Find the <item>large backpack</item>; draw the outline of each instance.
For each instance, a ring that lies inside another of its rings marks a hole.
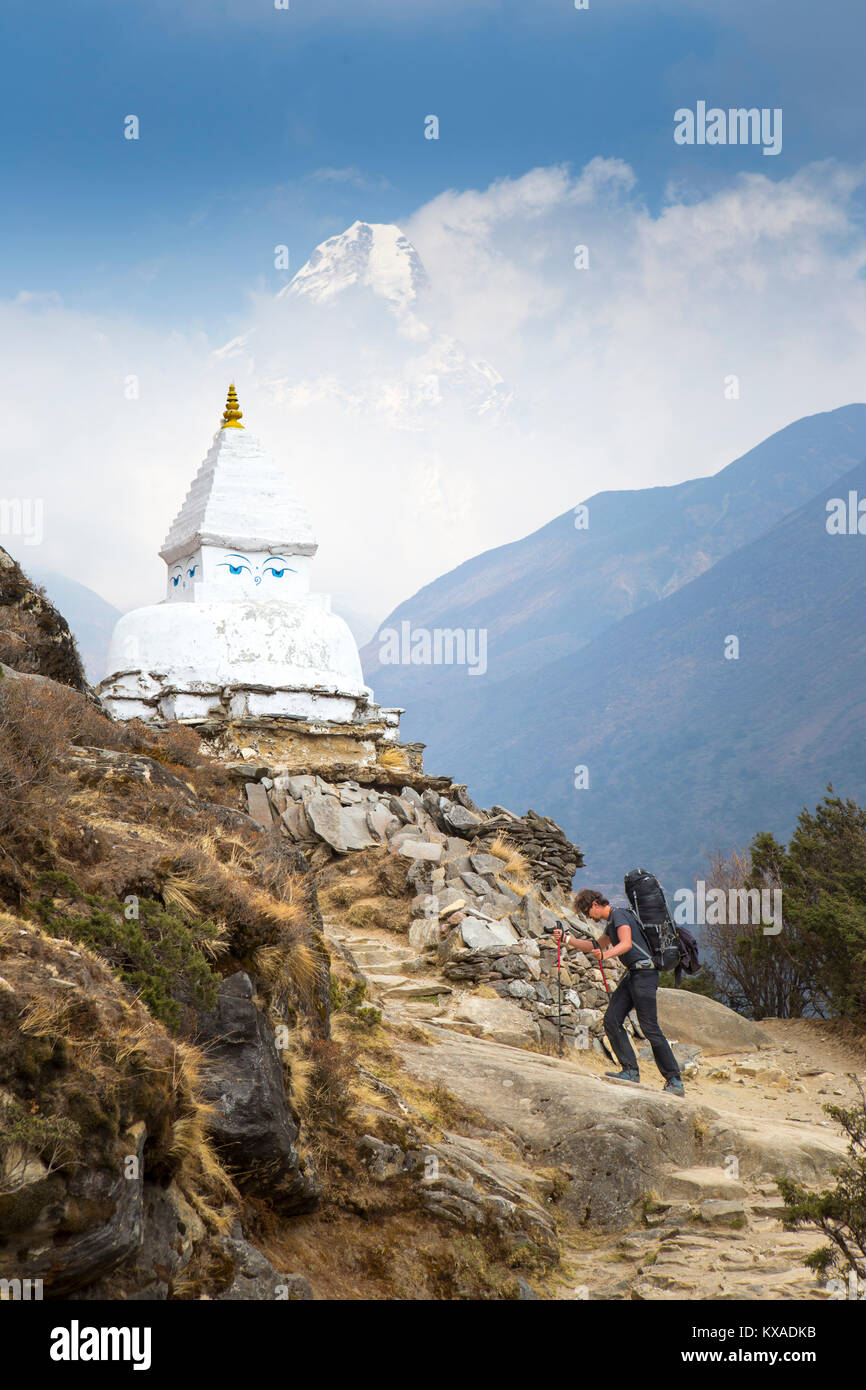
[[[627,873],[624,879],[625,894],[640,923],[655,966],[658,970],[675,971],[678,985],[683,968],[692,974],[697,967],[697,949],[693,939],[687,950],[672,920],[662,888],[655,876],[640,868]]]

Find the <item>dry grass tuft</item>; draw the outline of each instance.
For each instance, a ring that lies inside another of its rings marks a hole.
[[[210,1122],[215,1108],[203,1100],[201,1094],[205,1060],[200,1050],[188,1043],[176,1043],[173,1048],[171,1065],[173,1094],[178,1113],[172,1124],[168,1153],[179,1165],[176,1179],[181,1190],[202,1219],[212,1229],[222,1233],[229,1228],[235,1215],[235,1205],[240,1203],[240,1194],[218,1156],[209,1137]]]
[[[284,939],[280,943],[259,948],[254,957],[254,968],[272,997],[277,997],[288,992],[306,1001],[312,999],[327,972],[327,965],[320,950],[313,946],[310,940],[299,937]]]
[[[72,690],[33,679],[4,677],[0,682],[0,836],[14,852],[50,836],[53,816],[66,791],[59,764],[70,740],[76,706],[86,703]]]
[[[528,862],[518,847],[508,840],[505,835],[500,834],[496,836],[487,848],[488,852],[503,861],[504,872],[517,882],[512,887],[524,894],[531,887],[532,877],[530,867]],[[516,884],[522,885],[518,890]]]
[[[229,951],[257,974],[270,999],[288,993],[306,1010],[327,984],[327,962],[318,939],[307,882],[283,860],[255,854],[250,846],[237,839],[218,840],[208,833],[191,839],[182,852],[162,865],[163,899],[187,915],[208,914],[215,918],[220,929],[214,949],[216,955]]]
[[[280,1048],[280,1060],[286,1072],[290,1102],[295,1111],[305,1118],[300,1137],[298,1142],[304,1143],[306,1139],[306,1115],[309,1100],[312,1071],[311,1053],[314,1039],[308,1027],[299,1023],[288,1035],[286,1044]],[[284,1024],[284,1020],[272,1010],[270,1016],[273,1026],[278,1027]]]
[[[66,996],[53,997],[49,995],[34,997],[19,1013],[19,1031],[32,1037],[49,1038],[57,1038],[63,1036],[71,1008],[71,1001]]]
[[[176,907],[184,916],[193,917],[197,914],[198,906],[192,894],[194,885],[188,876],[171,872],[165,878],[162,888],[162,897],[167,907]]]
[[[375,928],[385,929],[387,922],[386,914],[381,904],[374,899],[361,899],[352,904],[346,914],[346,920],[349,925],[360,930]]]
[[[151,1172],[177,1181],[186,1198],[212,1230],[226,1230],[236,1214],[240,1198],[208,1137],[213,1109],[204,1099],[204,1056],[198,1048],[172,1039],[139,1000],[130,996],[97,954],[80,943],[71,957],[68,943],[6,915],[0,918],[0,971],[20,1005],[6,1017],[13,1024],[0,1032],[0,1093],[7,1093],[25,1118],[18,1124],[29,1146],[61,1136],[69,1151],[68,1162],[71,1166],[111,1164],[129,1123],[143,1121],[149,1135]],[[39,1102],[33,1110],[29,1089],[20,1090],[20,1076],[27,1074]],[[73,990],[57,985],[68,974],[77,988]]]

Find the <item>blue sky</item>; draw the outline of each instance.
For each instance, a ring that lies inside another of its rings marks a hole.
[[[0,494],[44,501],[44,537],[22,557],[80,580],[123,608],[160,598],[166,580],[156,551],[214,434],[229,377],[235,378],[249,425],[292,474],[320,533],[315,582],[342,604],[378,618],[425,583],[484,549],[518,538],[602,489],[668,484],[715,471],[797,417],[864,399],[866,376],[866,122],[862,70],[866,21],[860,0],[592,0],[583,12],[566,0],[301,0],[277,11],[272,0],[5,1],[0,16],[4,68],[0,94],[0,372],[8,400]],[[398,223],[420,253],[433,286],[414,325],[346,295],[333,312],[274,297],[320,242],[358,221]],[[755,146],[678,146],[673,139],[675,110],[703,101],[721,107],[783,108],[783,150],[774,158]],[[458,383],[483,381],[489,363],[511,405],[476,418]],[[455,410],[419,405],[412,391],[438,371],[455,383]],[[591,272],[577,271],[575,244],[591,247]],[[289,273],[274,268],[275,246],[290,247]],[[122,138],[127,115],[140,118],[140,140]],[[440,118],[440,139],[424,140],[427,115]]]
[[[356,219],[398,222],[444,189],[485,188],[492,180],[563,162],[578,168],[595,156],[625,158],[636,172],[649,208],[658,209],[672,181],[679,198],[697,197],[743,168],[781,179],[806,163],[830,157],[858,162],[866,145],[866,110],[861,99],[864,21],[859,3],[766,0],[710,5],[693,0],[591,0],[588,11],[575,11],[571,0],[421,3],[417,0],[294,0],[285,12],[265,0],[152,0],[146,4],[5,0],[2,19],[3,212],[0,221],[0,296],[54,291],[72,308],[108,311],[215,333],[230,332],[249,291],[280,288],[272,247],[285,242],[296,270],[319,241]],[[746,147],[707,152],[675,147],[672,140],[673,110],[700,98],[722,105],[783,106],[785,143],[778,159]],[[132,112],[141,118],[140,141],[123,140],[123,118]],[[423,118],[433,112],[442,121],[439,141],[423,140]]]

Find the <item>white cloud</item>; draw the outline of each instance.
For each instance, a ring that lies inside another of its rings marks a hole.
[[[289,297],[250,296],[248,320],[230,347],[184,331],[164,336],[139,324],[72,312],[50,293],[27,291],[0,306],[0,368],[4,381],[5,497],[44,497],[46,538],[38,554],[0,537],[21,559],[69,573],[123,607],[161,598],[163,568],[155,555],[217,426],[229,373],[235,376],[247,422],[288,468],[313,515],[321,545],[315,579],[358,611],[378,614],[466,557],[531,530],[599,489],[675,482],[715,470],[793,418],[863,398],[866,375],[865,239],[853,203],[864,174],[827,162],[777,182],[762,174],[741,175],[709,197],[670,197],[657,215],[646,209],[632,170],[620,161],[594,160],[580,173],[547,167],[481,190],[447,191],[416,211],[402,226],[425,262],[433,287],[413,333],[399,331],[391,309],[346,295],[319,307]],[[452,360],[457,395],[405,418],[405,400],[442,361],[447,334],[465,345],[470,361]],[[515,393],[508,418],[467,416],[461,403],[482,387],[470,359],[489,360]],[[574,246],[589,246],[590,270],[574,269]],[[724,399],[724,378],[739,376],[741,400]],[[139,399],[125,398],[128,377],[138,377]]]

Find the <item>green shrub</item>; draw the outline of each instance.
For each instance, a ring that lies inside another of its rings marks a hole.
[[[817,1193],[808,1192],[801,1184],[785,1179],[777,1179],[777,1185],[784,1201],[783,1221],[787,1229],[813,1225],[828,1238],[831,1244],[820,1247],[805,1258],[804,1263],[823,1278],[836,1271],[854,1273],[861,1279],[866,1278],[866,1094],[855,1075],[854,1079],[860,1094],[860,1104],[850,1109],[828,1104],[823,1108],[842,1128],[849,1140],[848,1159],[837,1174],[835,1188]]]
[[[355,1013],[365,1003],[366,989],[366,982],[362,979],[354,979],[348,988],[332,974],[331,979],[331,1006],[333,1012],[342,1012]]]
[[[79,1126],[69,1118],[28,1113],[18,1101],[10,1097],[0,1100],[0,1193],[14,1191],[18,1186],[27,1160],[36,1158],[43,1162],[48,1174],[65,1166],[72,1160],[80,1134]]]
[[[719,1000],[718,983],[712,969],[704,965],[695,975],[689,976],[683,973],[679,988],[687,992],[699,994],[712,999]],[[675,973],[671,971],[660,972],[659,985],[666,988],[676,988]]]
[[[219,928],[211,922],[195,920],[194,925],[177,912],[170,912],[153,899],[138,898],[133,908],[117,899],[82,893],[69,876],[52,872],[38,875],[36,886],[44,891],[28,906],[49,934],[84,944],[103,957],[125,983],[137,993],[155,1017],[172,1029],[179,1026],[181,1001],[209,1009],[215,1006],[219,976],[213,971],[204,953],[207,943],[218,938]]]

